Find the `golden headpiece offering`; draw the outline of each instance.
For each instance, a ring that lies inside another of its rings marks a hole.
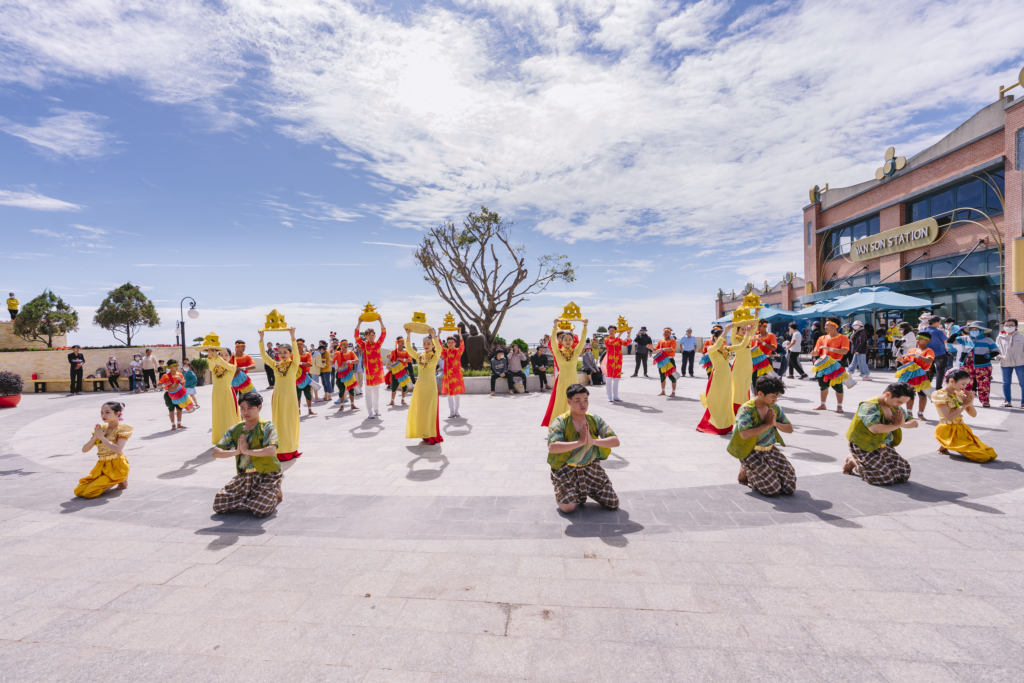
[[[575,330],[575,326],[570,322],[564,319],[560,319],[557,326],[557,330],[560,332],[571,332]]]
[[[617,322],[615,326],[617,331],[622,332],[622,331],[631,332],[632,328],[624,317],[620,315]]]
[[[285,320],[285,316],[274,308],[270,313],[266,315],[266,319],[265,326],[260,331],[286,330],[288,326]]]
[[[571,300],[563,309],[562,315],[559,317],[563,321],[582,321],[580,307],[573,302]]]
[[[440,326],[439,331],[459,331],[452,313],[448,312],[444,317],[441,327]]]
[[[748,323],[752,323],[757,320],[758,317],[752,309],[743,306],[733,311],[732,321],[734,325],[739,325]]]
[[[200,345],[201,347],[212,348],[220,348],[221,346],[219,339],[219,336],[212,332],[205,336]]]
[[[368,302],[364,307],[363,312],[359,315],[359,320],[365,322],[372,322],[380,319],[381,317],[372,304]]]
[[[430,327],[426,321],[426,314],[422,311],[414,311],[411,321],[405,324],[404,327],[408,332],[419,334],[428,334],[430,331]]]
[[[753,310],[764,307],[756,293],[751,292],[744,297],[743,307]]]

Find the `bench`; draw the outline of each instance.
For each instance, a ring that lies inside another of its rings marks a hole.
[[[50,379],[41,379],[31,380],[34,384],[34,393],[47,392],[47,384],[66,384],[70,391],[71,378],[65,379]],[[105,378],[85,378],[82,380],[83,390],[86,384],[92,383],[93,388],[93,392],[101,391],[105,391],[105,384],[109,381]]]

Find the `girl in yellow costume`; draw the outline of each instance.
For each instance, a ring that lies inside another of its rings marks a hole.
[[[735,420],[735,411],[733,407],[733,389],[726,345],[726,335],[733,326],[731,322],[724,330],[716,329],[712,333],[714,341],[707,351],[712,367],[706,391],[701,394],[701,401],[707,410],[696,429],[702,432],[721,435],[731,433]]]
[[[107,489],[115,485],[119,489],[126,489],[129,470],[129,463],[122,450],[133,431],[132,426],[119,422],[124,405],[117,402],[107,402],[101,408],[101,418],[105,424],[96,424],[88,442],[82,448],[82,452],[87,454],[95,445],[99,459],[89,475],[81,479],[74,491],[75,497],[94,498],[99,496]]]
[[[278,347],[279,359],[276,361],[267,354],[263,340],[264,332],[259,330],[261,356],[265,364],[273,368],[275,379],[275,389],[272,401],[272,421],[276,429],[278,438],[278,460],[287,461],[301,456],[298,447],[300,433],[299,404],[296,392],[291,388],[295,387],[300,368],[299,360],[294,358],[292,350],[295,343],[295,328],[291,327],[287,329],[291,337],[291,344],[283,344]]]
[[[444,438],[440,435],[438,410],[439,398],[436,377],[436,369],[440,355],[440,348],[434,328],[430,328],[429,336],[424,339],[423,345],[424,351],[419,356],[418,360],[420,369],[418,380],[414,386],[407,415],[406,438],[422,438],[421,445],[434,445],[442,442]],[[412,349],[411,333],[407,333],[405,348]]]
[[[933,392],[931,399],[939,414],[939,423],[935,429],[935,438],[940,443],[939,453],[946,454],[954,451],[975,462],[987,462],[998,457],[996,452],[978,438],[964,421],[962,416],[965,411],[974,418],[977,414],[974,404],[975,393],[966,389],[973,381],[969,371],[961,369],[948,372],[943,388]]]
[[[747,402],[750,397],[750,388],[753,371],[753,364],[749,333],[751,329],[751,324],[736,328],[733,338],[734,344],[726,348],[729,352],[735,354],[732,365],[732,399],[734,416],[741,405]]]
[[[237,368],[226,361],[231,357],[231,353],[225,348],[217,348],[211,350],[209,358],[213,365],[211,372],[213,379],[212,402],[212,429],[211,438],[214,445],[220,442],[226,432],[241,421],[232,386],[232,381]]]
[[[557,373],[557,381],[550,396],[547,411],[542,422],[542,426],[548,427],[551,420],[567,412],[569,407],[566,391],[572,385],[578,383],[577,363],[586,345],[588,319],[583,319],[583,329],[576,346],[572,348],[573,335],[571,331],[560,333],[558,329],[560,318],[555,318],[552,336],[557,342],[557,346],[553,349],[554,361]]]

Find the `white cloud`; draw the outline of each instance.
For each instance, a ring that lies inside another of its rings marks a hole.
[[[417,245],[401,244],[397,243],[381,242],[361,242],[364,244],[376,245],[389,246],[411,248],[417,248]]]
[[[115,139],[113,135],[102,131],[100,127],[107,121],[107,117],[88,112],[55,110],[56,116],[41,118],[37,126],[28,126],[15,123],[0,116],[0,129],[9,134],[21,138],[51,154],[67,156],[73,158],[85,158],[100,157],[110,152]]]
[[[40,194],[34,191],[20,192],[0,190],[0,205],[47,211],[79,211],[83,206],[67,202]]]
[[[681,5],[671,0],[463,0],[453,7],[432,3],[392,16],[374,4],[304,0],[216,3],[169,0],[141,11],[114,0],[53,4],[19,1],[0,6],[0,80],[39,86],[73,77],[134,79],[154,100],[230,111],[243,95],[287,135],[336,150],[338,163],[359,167],[377,183],[400,188],[364,210],[381,216],[389,226],[419,228],[483,204],[519,220],[536,218],[536,230],[562,241],[651,239],[690,247],[727,249],[768,227],[778,241],[798,230],[794,220],[812,184],[843,186],[871,178],[885,147],[894,143],[905,155],[989,101],[1024,53],[1016,27],[1024,25],[1024,4],[985,0],[970,3],[929,0],[846,2],[842,0],[757,5],[737,16],[732,3],[708,0]],[[308,203],[282,210],[281,220],[347,221],[357,216],[351,209]],[[772,270],[801,270],[799,250],[791,250]]]
[[[599,263],[581,264],[574,267],[600,267],[604,268],[615,267],[636,268],[645,269],[651,269],[655,268],[657,264],[655,262],[648,260],[632,260],[630,261],[611,263]]]

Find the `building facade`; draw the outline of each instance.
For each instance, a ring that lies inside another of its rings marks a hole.
[[[803,208],[804,288],[794,309],[856,292],[865,285],[881,285],[902,293],[929,300],[936,315],[953,317],[960,323],[980,319],[995,329],[1007,316],[1024,320],[1024,225],[1022,213],[1022,170],[1024,163],[1024,101],[1007,96],[984,108],[937,143],[907,160],[888,149],[874,179],[846,188],[811,189],[811,203]]]
[[[779,282],[771,287],[766,280],[763,286],[758,287],[748,282],[740,292],[733,291],[726,293],[720,289],[715,302],[715,319],[718,319],[741,306],[744,298],[747,294],[753,292],[758,294],[761,301],[764,305],[787,310],[793,310],[801,308],[800,297],[805,293],[805,280],[791,272],[785,274]]]

